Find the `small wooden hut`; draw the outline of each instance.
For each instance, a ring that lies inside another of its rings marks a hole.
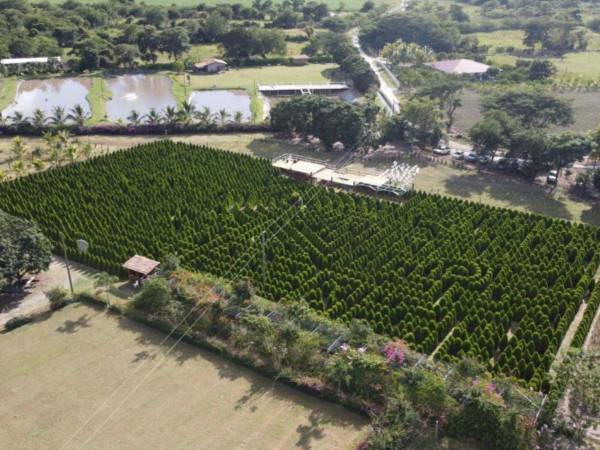
[[[128,270],[128,277],[130,282],[135,282],[151,275],[155,272],[160,263],[159,262],[140,255],[134,255],[121,266]]]

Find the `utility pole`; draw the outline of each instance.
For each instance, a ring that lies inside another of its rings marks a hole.
[[[74,295],[74,291],[71,274],[70,269],[70,268],[65,242],[64,235],[61,233],[60,237],[63,250],[64,258],[65,263],[67,271],[69,284],[71,293],[71,295]]]

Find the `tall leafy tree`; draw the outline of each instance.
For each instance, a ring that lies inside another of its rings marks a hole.
[[[50,242],[41,232],[36,225],[24,219],[14,217],[0,210],[0,281],[9,284],[20,282],[27,273],[35,274],[48,269],[51,259],[51,252],[52,246]]]
[[[495,110],[499,110],[504,111],[512,117],[517,120],[526,128],[545,128],[552,125],[561,126],[566,126],[573,123],[573,111],[570,102],[560,99],[549,93],[543,90],[534,88],[524,88],[518,87],[494,94],[484,98],[482,106],[484,112]]]

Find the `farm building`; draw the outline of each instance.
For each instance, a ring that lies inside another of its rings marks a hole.
[[[327,84],[292,84],[286,85],[282,84],[274,85],[258,85],[259,92],[265,95],[284,96],[302,95],[309,94],[332,95],[338,94],[349,89],[349,86],[344,83],[331,83]]]
[[[139,280],[149,276],[153,274],[160,263],[159,262],[140,255],[134,255],[121,266],[128,270],[128,277],[130,282],[135,282]]]
[[[225,61],[218,59],[214,58],[210,58],[194,64],[194,71],[196,72],[213,73],[217,73],[221,71],[227,69],[228,65]]]
[[[0,60],[0,65],[4,74],[16,74],[31,69],[53,71],[58,70],[62,68],[62,61],[61,57],[58,56],[54,57],[41,57],[19,58],[6,58]]]
[[[439,71],[449,74],[460,75],[465,75],[484,76],[491,68],[491,66],[469,59],[455,59],[453,60],[443,60],[432,63],[427,63],[428,66]]]

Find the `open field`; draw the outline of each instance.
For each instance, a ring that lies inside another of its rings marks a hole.
[[[155,372],[149,374],[173,340],[159,346],[164,334],[124,318],[107,315],[101,310],[79,304],[68,307],[37,323],[23,327],[0,337],[0,380],[4,392],[0,410],[3,432],[0,436],[0,447],[14,449],[37,448],[59,448],[68,441],[67,448],[109,449],[155,448],[166,445],[170,448],[251,449],[255,448],[284,449],[354,449],[367,429],[366,420],[348,412],[339,406],[323,402],[260,376],[249,370],[187,344],[179,344]],[[104,406],[96,417],[73,440],[69,440],[88,418],[123,382],[122,388]],[[90,441],[85,442],[124,398],[125,402]],[[124,397],[148,374],[145,383],[129,397]]]
[[[573,91],[569,92],[556,92],[555,95],[560,98],[572,101],[575,123],[567,128],[570,130],[577,131],[586,131],[592,129],[596,129],[600,124],[600,92],[580,92]],[[481,102],[481,96],[485,95],[473,90],[466,90],[462,97],[463,105],[456,111],[455,118],[455,127],[464,132],[468,132],[472,125],[481,118],[480,106]],[[565,131],[567,129],[557,127],[552,129],[553,132]]]
[[[524,32],[521,30],[501,30],[499,31],[475,33],[467,36],[474,36],[479,40],[479,44],[493,47],[489,50],[494,50],[499,47],[512,47],[517,50],[527,48],[523,43]]]
[[[322,83],[328,83],[335,76],[336,64],[311,64],[303,66],[272,66],[249,68],[242,68],[229,70],[218,74],[198,75],[191,76],[191,82],[190,89],[204,89],[221,88],[228,89],[237,88],[250,89],[257,84]],[[184,76],[180,75],[175,75],[176,79],[182,84],[184,84]]]

